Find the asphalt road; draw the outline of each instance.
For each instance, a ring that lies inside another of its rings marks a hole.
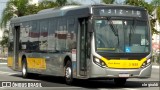
[[[13,71],[7,67],[5,63],[0,63],[0,86],[1,86],[2,82],[8,82],[13,81],[16,83],[30,83],[35,82],[39,83],[43,86],[49,86],[47,87],[32,87],[28,88],[7,87],[0,87],[0,89],[1,90],[13,90],[11,89],[20,90],[55,90],[92,90],[90,89],[95,90],[93,89],[100,90],[160,90],[160,87],[158,87],[156,86],[160,80],[160,70],[158,66],[153,66],[152,73],[152,74],[151,78],[147,79],[128,79],[126,85],[122,87],[115,86],[114,82],[111,80],[76,80],[76,81],[72,86],[66,85],[64,79],[61,77],[57,77],[41,75],[32,77],[28,79],[25,79],[21,77],[21,72],[17,72]],[[20,82],[17,82],[18,81]],[[146,85],[148,86],[145,86]]]

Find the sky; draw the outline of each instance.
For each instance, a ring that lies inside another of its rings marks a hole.
[[[5,9],[6,3],[8,0],[0,0],[0,17],[1,19],[1,14],[2,14],[4,7]]]

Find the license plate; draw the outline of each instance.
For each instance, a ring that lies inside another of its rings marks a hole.
[[[119,77],[129,77],[130,75],[131,74],[124,73],[123,74],[119,74]]]

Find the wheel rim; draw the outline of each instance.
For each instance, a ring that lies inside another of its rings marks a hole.
[[[24,62],[22,70],[23,76],[27,75],[26,74],[26,69],[25,64]]]
[[[71,69],[72,68],[68,67],[66,69],[66,78],[70,78],[71,76]]]

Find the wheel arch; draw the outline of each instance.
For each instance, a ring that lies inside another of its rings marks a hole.
[[[22,64],[24,60],[25,57],[26,59],[26,55],[22,55],[21,62],[21,66],[22,68]],[[27,63],[27,60],[26,61]]]
[[[22,55],[21,62],[22,73],[22,77],[25,78],[27,78],[29,75],[27,65],[27,60],[26,55]],[[22,70],[25,68],[25,71]],[[23,66],[24,63],[25,66]]]
[[[71,57],[67,55],[64,59],[63,67],[64,65],[64,68],[68,60],[72,63],[71,61]]]

